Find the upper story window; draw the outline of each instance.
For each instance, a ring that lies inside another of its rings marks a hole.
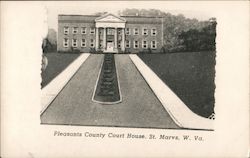
[[[67,35],[69,34],[69,27],[64,27],[64,34]]]
[[[90,34],[95,34],[95,28],[90,28]]]
[[[134,28],[134,35],[139,35],[139,29],[138,28]]]
[[[142,46],[144,49],[148,48],[148,45],[147,41],[143,40],[145,41],[142,41]]]
[[[114,35],[115,33],[115,29],[111,28],[107,28],[107,33],[106,31],[107,35]]]
[[[87,31],[86,27],[82,27],[81,30],[81,34],[86,34],[87,32]]]
[[[156,41],[151,41],[151,48],[153,49],[157,49],[157,45]]]
[[[86,47],[86,39],[82,39],[81,42],[81,47]]]
[[[130,48],[130,41],[128,40],[126,40],[125,46],[126,48]]]
[[[77,47],[77,39],[72,39],[72,47]]]
[[[130,35],[130,28],[126,28],[126,35]]]
[[[72,33],[75,34],[79,33],[78,32],[78,27],[73,27]]]
[[[155,28],[154,28],[152,29],[151,30],[151,34],[152,36],[156,36],[157,32]]]
[[[148,35],[148,29],[147,28],[143,28],[143,30],[142,34],[144,35]]]
[[[69,45],[69,39],[68,38],[64,38],[63,43],[63,47],[66,47],[66,49]]]
[[[139,48],[139,42],[138,41],[134,41],[134,48]]]

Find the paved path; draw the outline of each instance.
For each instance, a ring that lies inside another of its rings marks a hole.
[[[169,115],[153,93],[132,62],[128,56],[129,55],[115,55],[118,72],[119,82],[120,80],[121,93],[123,100],[121,103],[112,105],[102,105],[91,101],[91,99],[97,77],[103,57],[103,55],[94,55],[92,54],[85,62],[78,71],[44,113],[41,117],[42,123],[49,124],[85,125],[132,127],[175,128],[179,128],[173,121]]]

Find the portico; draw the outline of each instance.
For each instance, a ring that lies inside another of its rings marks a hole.
[[[96,41],[95,45],[95,49],[97,50],[101,50],[104,52],[109,52],[118,53],[118,49],[121,49],[121,51],[125,51],[125,25],[126,21],[124,18],[116,16],[112,14],[106,14],[103,16],[99,17],[95,19],[96,35],[95,41]]]

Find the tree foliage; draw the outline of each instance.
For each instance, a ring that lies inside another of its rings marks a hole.
[[[210,50],[214,51],[216,42],[215,44],[216,30],[215,32],[216,27],[216,23],[217,22],[213,21],[209,23],[208,24],[208,25],[203,28],[202,29],[202,30],[191,29],[187,31],[183,31],[179,36],[179,40],[180,38],[182,42],[182,46],[186,48],[184,49],[187,51],[203,51]]]
[[[56,31],[53,29],[49,29],[48,32],[47,36],[44,38],[42,45],[43,53],[47,53],[56,51],[57,47],[57,38]]]
[[[211,50],[215,50],[216,25],[216,19],[212,18],[206,21],[200,21],[194,18],[193,19],[187,18],[181,14],[177,15],[173,15],[156,9],[148,9],[150,10],[142,9],[126,9],[119,12],[120,15],[127,16],[144,16],[163,17],[164,46],[163,47],[164,52],[169,52],[188,51]]]

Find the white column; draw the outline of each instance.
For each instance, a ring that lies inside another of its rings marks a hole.
[[[125,51],[125,28],[122,28],[122,36],[121,49],[123,51]]]
[[[99,30],[97,26],[96,30],[95,34],[96,32],[96,40],[95,38],[96,42],[95,41],[96,44],[95,46],[97,51],[99,48]]]
[[[114,47],[116,51],[117,48],[117,28],[115,28],[114,39]]]
[[[106,49],[106,28],[104,28],[103,37],[103,48]]]

